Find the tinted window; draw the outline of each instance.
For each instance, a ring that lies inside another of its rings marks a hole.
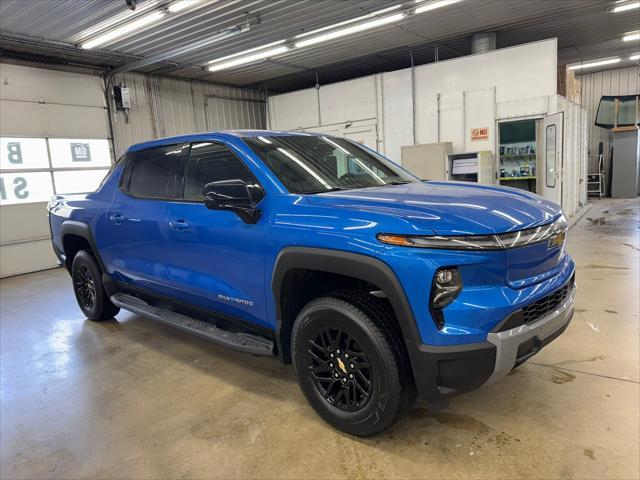
[[[131,160],[124,190],[134,196],[150,198],[176,198],[176,181],[179,177],[180,165],[180,157],[183,149],[183,145],[170,145],[131,153]]]
[[[244,139],[248,146],[265,162],[291,193],[317,193],[335,190],[365,188],[393,184],[418,182],[418,179],[379,155],[347,140],[333,137],[296,135],[248,137]]]
[[[207,183],[228,180],[241,180],[250,186],[257,184],[254,176],[241,160],[236,157],[227,147],[214,143],[200,143],[192,145],[186,167],[184,183],[184,199],[191,200],[202,200],[202,190]]]

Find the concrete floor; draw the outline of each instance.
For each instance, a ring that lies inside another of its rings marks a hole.
[[[93,323],[84,319],[75,303],[68,275],[60,269],[6,279],[0,282],[1,296],[1,418],[1,478],[517,478],[639,478],[639,469],[639,201],[601,201],[570,231],[568,248],[578,264],[577,314],[566,333],[542,352],[499,383],[453,400],[448,411],[432,415],[419,405],[391,431],[377,438],[362,440],[339,433],[323,423],[307,405],[294,380],[293,370],[272,359],[258,358],[230,351],[123,311],[115,322]]]

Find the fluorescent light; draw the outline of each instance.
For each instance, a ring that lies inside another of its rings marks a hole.
[[[397,14],[356,25],[324,34],[295,43],[295,48],[300,48],[346,36],[373,28],[395,22],[402,19],[407,15],[404,13],[399,13]]]
[[[457,3],[463,0],[439,0],[434,2],[416,7],[415,12],[417,14],[423,13],[429,11],[448,6],[449,5]]]
[[[249,53],[268,48],[277,45],[283,44],[286,40],[281,40],[256,47],[236,53],[232,54],[212,60],[206,63],[211,64],[216,63],[232,58],[245,55]]]
[[[139,29],[162,18],[165,14],[164,12],[156,11],[110,31],[85,42],[80,46],[84,49],[90,49],[103,44],[108,43],[119,37],[123,36],[131,32]]]
[[[620,62],[622,60],[619,58],[611,58],[613,59],[608,59],[579,64],[569,66],[568,68],[572,70],[576,70],[612,64]]]
[[[214,64],[207,69],[212,72],[213,72],[234,67],[248,63],[260,60],[283,53],[287,52],[290,48],[286,46],[282,46],[264,51],[251,55],[243,57],[227,62]]]
[[[369,14],[354,18],[334,24],[317,29],[297,35],[293,38],[301,38],[321,32],[342,26],[362,20],[384,14],[402,7],[399,3],[398,5],[393,6],[373,12]]]
[[[628,3],[617,6],[614,7],[609,10],[610,13],[617,13],[626,11],[634,9],[640,8],[640,1],[633,1]]]
[[[632,54],[629,58],[629,60],[635,61],[640,60],[640,53],[634,53],[636,54]]]
[[[622,39],[624,41],[630,41],[639,40],[640,38],[640,32],[635,32],[633,33],[625,34]]]
[[[94,35],[112,26],[127,20],[129,17],[133,17],[157,5],[157,0],[148,0],[138,5],[135,11],[128,9],[110,18],[87,29],[81,32],[76,36],[73,37],[76,42]]]
[[[200,2],[202,0],[179,0],[172,3],[168,6],[168,10],[173,13],[175,13],[185,9],[193,6]]]

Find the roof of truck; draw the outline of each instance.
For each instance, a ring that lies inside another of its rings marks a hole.
[[[182,135],[162,138],[134,144],[129,147],[126,151],[137,151],[159,146],[168,145],[179,143],[194,142],[211,140],[217,138],[241,138],[246,137],[269,136],[303,135],[310,136],[326,136],[326,134],[310,132],[292,131],[256,130],[220,130],[215,131]]]

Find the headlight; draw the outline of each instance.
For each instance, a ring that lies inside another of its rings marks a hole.
[[[412,235],[378,234],[377,238],[380,242],[391,245],[438,249],[457,250],[500,250],[521,247],[547,241],[565,233],[568,227],[564,215],[552,223],[520,231],[488,235],[442,236],[416,236]]]
[[[430,307],[433,309],[442,309],[451,303],[455,299],[462,289],[462,280],[458,269],[454,267],[455,268],[444,268],[437,270],[433,278],[430,303]]]

